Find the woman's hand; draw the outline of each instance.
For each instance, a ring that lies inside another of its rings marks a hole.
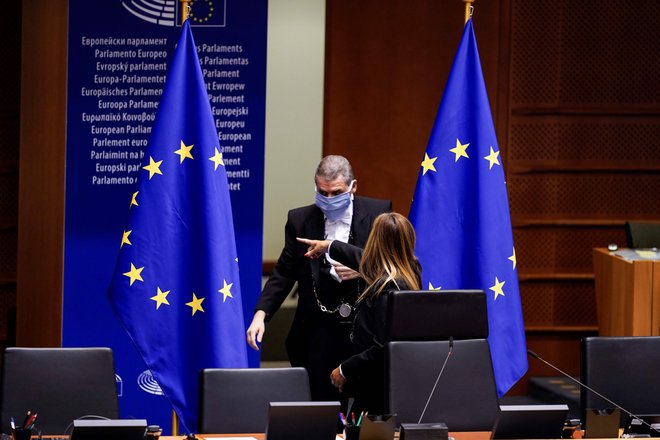
[[[316,259],[320,257],[326,253],[331,243],[331,240],[314,240],[303,238],[296,238],[296,240],[307,245],[308,245],[308,252],[303,255],[312,259]]]
[[[340,280],[344,281],[354,279],[360,277],[360,273],[352,269],[339,263],[333,263],[336,272]]]
[[[339,366],[332,371],[332,372],[330,376],[332,385],[338,388],[338,389],[341,393],[343,391],[343,387],[346,382],[346,379],[340,372]]]

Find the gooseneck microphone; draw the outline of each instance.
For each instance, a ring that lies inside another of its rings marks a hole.
[[[578,380],[542,358],[536,353],[528,348],[527,352],[529,355],[545,364],[558,372],[572,381],[606,401],[627,414],[632,418],[638,421],[648,427],[653,431],[660,432],[650,424],[644,420],[610,399],[604,396],[600,393],[595,390],[582,382]]]
[[[452,335],[449,338],[449,350],[440,371],[437,377],[434,385],[431,391],[424,408],[422,412],[418,421],[418,424],[421,424],[421,422],[433,395],[437,386],[442,375],[449,358],[452,352],[454,343]]]

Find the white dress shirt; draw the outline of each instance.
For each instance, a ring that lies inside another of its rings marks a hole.
[[[338,240],[348,244],[350,236],[350,231],[353,213],[353,203],[352,199],[350,204],[344,213],[344,215],[337,220],[331,221],[325,218],[325,233],[324,238],[327,240]],[[334,266],[331,266],[330,273],[333,278],[339,282],[342,281],[337,274]],[[334,264],[339,263],[336,261],[331,259],[328,252],[326,255],[326,259],[329,263]]]

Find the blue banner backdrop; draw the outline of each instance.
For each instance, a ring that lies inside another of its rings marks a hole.
[[[64,278],[63,346],[109,346],[114,352],[122,418],[145,418],[152,424],[159,424],[168,432],[171,428],[171,409],[113,312],[107,294],[120,245],[132,194],[137,190],[136,183],[176,43],[181,33],[179,0],[154,1],[140,0],[69,0],[68,90]],[[249,322],[261,286],[267,15],[267,1],[193,0],[190,19],[208,92],[229,181],[240,269],[242,295],[246,326]],[[250,366],[258,366],[258,354],[249,349]]]

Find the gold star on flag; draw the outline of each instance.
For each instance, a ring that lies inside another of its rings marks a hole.
[[[128,238],[132,231],[133,230],[128,230],[130,231],[124,231],[123,234],[122,240],[120,246],[120,248],[122,248],[124,244],[132,245],[132,244]]]
[[[435,287],[433,286],[431,282],[429,282],[428,285],[428,290],[441,290],[441,286]]]
[[[210,157],[209,160],[215,163],[214,171],[215,169],[216,171],[219,165],[223,165],[224,167],[223,157],[222,153],[217,150],[219,149],[215,148],[215,152],[214,156]]]
[[[154,158],[150,156],[150,164],[146,166],[143,167],[144,169],[149,171],[149,177],[150,181],[151,179],[155,174],[159,174],[161,175],[163,174],[160,169],[160,165],[162,164],[163,160],[156,162],[152,159]]]
[[[513,248],[513,255],[508,258],[508,259],[512,261],[513,265],[513,269],[515,270],[517,262],[515,250],[515,248]]]
[[[500,152],[498,150],[496,153],[491,145],[490,150],[490,154],[484,157],[485,160],[489,161],[489,170],[493,168],[491,167],[496,164],[497,165],[501,165],[499,162],[498,157]]]
[[[192,301],[185,304],[187,306],[191,307],[192,311],[192,317],[198,311],[204,312],[204,310],[201,305],[205,298],[202,298],[204,297],[198,299],[194,293],[193,292],[193,297]]]
[[[455,162],[457,162],[461,156],[462,157],[469,158],[466,152],[467,147],[470,145],[469,143],[465,144],[461,144],[458,138],[456,141],[456,147],[449,150],[449,151],[454,153],[455,155]]]
[[[139,192],[140,191],[135,191],[137,192],[133,193],[130,206],[129,205],[129,210],[131,206],[136,205],[134,206],[139,206],[137,202],[137,196]]]
[[[161,291],[160,287],[157,287],[157,295],[154,296],[149,299],[156,301],[156,309],[158,310],[161,305],[163,304],[170,305],[170,304],[167,299],[167,297],[170,292],[171,291],[164,291],[166,292]]]
[[[137,268],[131,262],[131,270],[128,272],[122,274],[130,278],[130,283],[131,287],[132,285],[135,281],[136,280],[143,282],[144,281],[142,277],[141,278],[141,273],[145,267]]]
[[[193,149],[193,145],[187,146],[184,143],[182,139],[180,142],[180,149],[176,150],[174,153],[179,155],[180,157],[180,163],[184,163],[182,162],[187,158],[193,159],[191,152],[192,147]]]
[[[489,288],[491,290],[495,293],[494,301],[495,300],[497,299],[499,295],[505,296],[505,295],[502,288],[505,283],[505,281],[500,282],[496,276],[495,281],[495,285]]]
[[[226,280],[223,280],[224,285],[222,289],[218,291],[223,294],[223,303],[226,301],[227,297],[233,298],[233,297],[230,290],[233,285],[233,283],[231,283],[227,284]]]
[[[435,172],[437,172],[437,171],[434,166],[434,162],[437,160],[437,156],[432,158],[429,157],[427,153],[425,153],[425,157],[423,163],[422,161],[421,166],[423,169],[423,175],[425,175],[427,171],[431,170]]]

